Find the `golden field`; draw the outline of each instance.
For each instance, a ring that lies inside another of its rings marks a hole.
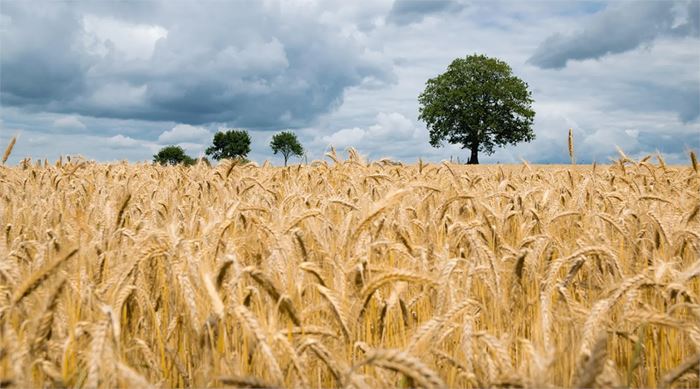
[[[397,164],[385,160],[367,164],[352,149],[346,161],[331,153],[329,161],[285,168],[224,163],[217,166],[167,167],[144,164],[100,164],[78,160],[0,168],[0,386],[17,387],[445,387],[660,387],[697,387],[700,358],[700,178],[696,165],[666,166],[660,158],[592,166]]]

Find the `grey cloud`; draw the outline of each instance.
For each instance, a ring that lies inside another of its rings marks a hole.
[[[662,1],[639,1],[616,4],[594,15],[584,29],[568,35],[558,33],[550,36],[541,43],[530,58],[529,62],[541,68],[556,69],[565,67],[569,60],[597,59],[609,54],[621,53],[651,42],[662,36],[698,36],[700,7],[697,1],[684,2]]]
[[[89,66],[90,58],[74,48],[74,43],[79,37],[80,22],[79,18],[60,4],[50,3],[42,5],[42,12],[34,12],[23,4],[18,2],[3,2],[2,13],[3,28],[1,37],[0,76],[0,102],[4,105],[44,105],[68,95],[80,94],[84,89],[86,83],[80,76]]]
[[[695,80],[682,86],[675,87],[660,85],[650,82],[634,83],[626,93],[620,93],[615,96],[615,101],[619,107],[630,107],[631,110],[646,111],[650,111],[655,110],[677,112],[679,119],[686,124],[700,118],[700,81]]]
[[[294,127],[307,125],[319,115],[329,111],[341,104],[344,90],[371,78],[380,84],[395,82],[392,63],[330,25],[317,22],[312,15],[285,15],[258,2],[242,7],[236,3],[209,2],[204,8],[200,4],[179,2],[164,8],[156,5],[140,6],[138,12],[129,12],[125,7],[77,3],[28,3],[10,2],[3,8],[2,53],[1,94],[2,104],[37,111],[74,113],[86,116],[157,121],[174,121],[192,124],[218,122],[261,128]],[[153,25],[167,29],[167,35],[156,42],[152,56],[144,60],[129,58],[112,42],[99,40],[85,31],[81,18],[89,13],[100,17],[121,18],[126,24]],[[95,53],[86,44],[87,38],[97,42],[103,53]],[[33,11],[46,6],[51,12],[39,12],[41,18],[38,23]]]
[[[414,163],[418,158],[435,162],[452,157],[466,160],[467,153],[456,145],[430,148],[425,125],[417,120],[417,96],[425,88],[425,81],[441,72],[455,58],[476,51],[507,60],[517,74],[532,86],[536,102],[535,141],[497,149],[495,155],[479,157],[483,163],[519,163],[521,157],[533,163],[567,163],[567,128],[574,127],[577,161],[605,163],[616,156],[615,144],[635,158],[660,150],[668,163],[688,163],[688,148],[700,149],[699,97],[697,12],[692,11],[700,2],[677,2],[669,8],[674,21],[658,36],[640,44],[646,50],[631,50],[598,63],[591,61],[571,62],[561,71],[553,72],[525,64],[534,47],[554,31],[565,32],[624,5],[612,1],[602,10],[604,3],[547,1],[523,2],[504,1],[474,2],[458,13],[445,2],[401,5],[402,1],[314,2],[251,2],[242,7],[240,2],[38,2],[0,1],[0,63],[1,69],[0,146],[16,133],[20,136],[9,161],[14,164],[26,156],[55,159],[60,155],[77,153],[100,160],[150,160],[159,147],[170,143],[182,145],[191,156],[199,155],[219,127],[248,126],[253,142],[250,158],[261,164],[267,158],[280,165],[283,160],[270,152],[271,129],[294,128],[308,153],[308,160],[320,159],[332,139],[340,152],[351,145],[373,160],[386,156]],[[90,23],[83,23],[83,15],[94,15],[93,26],[138,25],[140,30],[153,26],[167,30],[167,36],[142,47],[154,47],[152,54],[126,55],[125,36],[110,42],[90,32]],[[380,112],[400,114],[403,118],[385,123],[377,116]],[[618,23],[639,25],[627,16]]]
[[[657,150],[663,154],[680,153],[685,153],[686,149],[693,149],[700,152],[700,132],[691,133],[693,132],[676,134],[660,133],[651,131],[639,132],[638,139],[639,143],[642,145],[641,149],[648,151]]]
[[[678,25],[673,27],[671,31],[672,34],[678,36],[693,36],[697,37],[700,36],[700,2],[694,0],[689,3],[687,7],[676,7],[677,15],[684,20]]]
[[[395,0],[391,9],[387,17],[388,22],[399,25],[406,25],[422,21],[424,17],[430,14],[452,11],[460,11],[463,7],[462,3],[452,0]]]

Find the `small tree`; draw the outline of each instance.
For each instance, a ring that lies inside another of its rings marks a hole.
[[[284,158],[284,163],[286,167],[288,159],[292,154],[300,157],[304,154],[304,150],[297,137],[292,131],[284,131],[274,135],[271,141],[270,146],[275,154],[281,153]]]
[[[244,159],[251,150],[251,140],[247,130],[228,130],[224,132],[220,131],[215,134],[213,141],[213,145],[207,148],[205,152],[208,155],[217,160],[226,159]]]
[[[153,161],[162,165],[175,165],[181,163],[187,165],[193,165],[195,162],[195,160],[186,154],[182,147],[173,145],[172,145],[161,148],[158,153],[153,156]]]
[[[471,150],[468,164],[478,164],[478,152],[494,153],[494,147],[524,141],[529,142],[536,136],[531,128],[535,113],[531,108],[533,100],[525,82],[513,75],[510,66],[501,60],[480,55],[472,55],[465,58],[455,59],[449,66],[446,72],[427,81],[425,90],[419,97],[419,119],[425,122],[430,132],[430,144],[434,147],[439,147],[444,140],[454,144],[461,144],[463,149]]]

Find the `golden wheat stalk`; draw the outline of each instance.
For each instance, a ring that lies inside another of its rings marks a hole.
[[[350,335],[350,331],[347,323],[349,322],[348,315],[347,311],[340,296],[334,291],[319,284],[315,286],[320,293],[329,303],[337,320],[338,320],[344,336],[349,339]]]
[[[568,132],[568,152],[571,160],[571,164],[575,164],[574,143],[573,129],[571,127]]]
[[[692,166],[651,165],[649,155],[634,164],[623,157],[612,166],[489,166],[465,167],[449,164],[364,163],[354,150],[347,161],[319,162],[290,169],[222,162],[218,167],[171,168],[146,164],[84,162],[75,156],[53,165],[38,166],[27,158],[18,166],[0,168],[0,386],[35,387],[175,387],[240,386],[373,388],[380,387],[590,386],[595,387],[697,386],[696,357],[700,344],[700,316],[699,205],[700,182]]]
[[[38,288],[44,281],[50,277],[59,266],[78,253],[78,248],[73,248],[53,262],[32,274],[15,292],[12,300],[14,305],[18,304],[25,298]]]
[[[17,136],[14,136],[10,141],[4,152],[1,162],[3,163],[1,164],[5,164],[9,157],[14,147],[16,142]]]
[[[251,333],[255,339],[257,345],[266,359],[267,364],[270,369],[270,373],[275,382],[279,383],[283,382],[283,375],[277,360],[272,351],[267,341],[265,333],[255,317],[246,307],[240,305],[235,307],[234,311],[236,315],[246,327],[249,333]]]
[[[40,317],[38,325],[32,342],[31,351],[34,353],[43,348],[52,336],[52,330],[57,303],[67,281],[63,278],[48,299],[48,302],[43,314]]]

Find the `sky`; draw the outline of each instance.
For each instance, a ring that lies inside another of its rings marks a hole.
[[[481,163],[568,163],[567,130],[573,128],[577,162],[608,162],[617,156],[616,146],[632,157],[661,152],[668,163],[687,163],[689,150],[700,150],[700,1],[514,1],[392,0],[325,1],[318,0],[200,1],[34,1],[0,0],[0,148],[18,136],[9,164],[25,158],[56,160],[60,155],[79,155],[99,161],[148,161],[163,145],[181,145],[191,156],[201,156],[219,129],[247,128],[252,138],[251,160],[281,164],[281,156],[273,154],[268,143],[275,132],[290,129],[296,133],[307,152],[307,161],[321,159],[333,145],[340,153],[352,146],[370,160],[389,158],[408,162],[468,159],[468,151],[457,145],[429,146],[426,124],[418,120],[418,98],[427,80],[442,73],[454,59],[478,53],[506,61],[532,91],[535,141],[497,148],[493,155],[479,155]]]

